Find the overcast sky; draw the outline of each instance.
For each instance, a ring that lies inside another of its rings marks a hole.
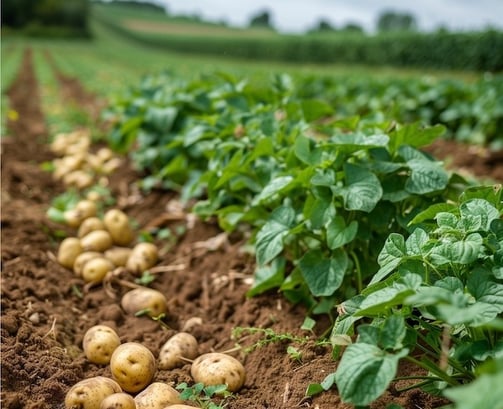
[[[503,28],[503,0],[268,0],[156,0],[166,5],[172,14],[197,14],[206,19],[227,21],[231,25],[245,26],[249,21],[251,16],[262,10],[268,10],[271,14],[274,26],[281,31],[300,32],[312,27],[322,18],[327,20],[337,27],[342,26],[349,22],[354,22],[364,27],[366,31],[373,31],[378,16],[382,10],[389,10],[413,13],[421,30],[433,30],[442,25],[450,29],[468,30],[485,28],[489,25],[493,27]]]

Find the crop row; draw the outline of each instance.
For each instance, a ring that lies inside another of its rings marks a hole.
[[[135,165],[147,174],[141,185],[147,190],[156,187],[180,190],[182,200],[201,218],[215,218],[223,230],[243,233],[255,247],[257,268],[250,296],[278,288],[290,302],[306,304],[310,315],[326,314],[336,319],[331,338],[335,356],[347,345],[337,372],[328,376],[324,383],[310,386],[309,395],[330,388],[335,382],[344,401],[364,406],[381,394],[396,375],[397,362],[404,358],[430,372],[419,385],[454,399],[458,397],[448,389],[474,380],[479,374],[495,372],[489,382],[499,382],[502,376],[500,351],[502,343],[500,314],[503,310],[503,243],[501,186],[470,186],[460,176],[448,173],[438,161],[419,150],[446,131],[442,126],[424,127],[417,123],[402,125],[376,114],[363,117],[335,115],[330,101],[321,100],[324,87],[312,80],[307,88],[296,88],[288,76],[278,74],[267,87],[254,87],[223,73],[189,82],[168,76],[148,77],[115,102],[107,114],[116,120],[107,140],[117,151],[130,152]],[[483,399],[499,399],[497,391]],[[471,400],[471,409],[481,403]]]

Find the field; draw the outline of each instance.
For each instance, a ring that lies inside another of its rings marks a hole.
[[[93,376],[113,376],[109,365],[90,362],[81,346],[87,329],[100,323],[116,330],[121,342],[140,342],[158,358],[162,345],[177,332],[188,331],[198,340],[200,353],[226,351],[245,365],[246,379],[242,388],[231,395],[199,396],[185,392],[191,406],[210,408],[442,408],[501,408],[503,280],[503,148],[503,78],[497,74],[352,66],[256,62],[164,51],[127,39],[100,21],[92,21],[93,41],[8,38],[2,42],[2,388],[1,402],[4,408],[63,408],[66,393],[77,382]],[[81,198],[97,195],[99,216],[114,207],[128,215],[137,241],[154,243],[160,251],[156,265],[141,269],[115,267],[96,283],[62,265],[59,253],[63,239],[78,235],[66,216]],[[76,168],[61,168],[76,153],[55,148],[58,134],[81,131],[77,144],[89,133],[93,160],[104,147],[113,148],[113,167],[87,165],[88,184],[67,176]],[[131,313],[121,306],[121,296],[136,286],[155,288],[167,298],[165,314]],[[153,380],[177,387],[194,384],[190,362],[173,369],[157,369]],[[179,33],[193,30],[192,22],[173,21]]]

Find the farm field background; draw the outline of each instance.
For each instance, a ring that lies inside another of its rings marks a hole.
[[[353,405],[375,408],[489,407],[500,400],[501,359],[502,268],[503,76],[493,73],[243,60],[227,57],[179,53],[132,38],[100,17],[91,20],[92,40],[53,40],[4,36],[2,47],[2,405],[8,408],[62,408],[66,392],[78,381],[95,375],[111,376],[110,367],[89,362],[82,351],[83,334],[91,325],[106,324],[117,330],[122,342],[142,342],[158,357],[161,346],[175,333],[185,329],[196,337],[201,352],[235,350],[230,353],[244,363],[247,375],[244,387],[230,398],[213,397],[215,404],[231,408],[349,408]],[[62,238],[76,236],[76,231],[56,218],[91,191],[101,192],[100,211],[120,207],[132,220],[140,241],[154,242],[160,249],[158,265],[143,275],[120,269],[105,285],[91,285],[55,260]],[[90,173],[103,175],[96,185],[76,186],[53,177],[58,161],[49,144],[58,133],[89,130],[95,151],[109,145],[122,161],[107,177],[95,169]],[[120,297],[135,284],[160,290],[169,301],[166,316],[151,317],[128,314],[120,307]],[[277,34],[258,29],[240,31],[180,20],[170,22],[181,36],[196,29],[218,36],[266,38]],[[127,29],[162,28],[165,19],[124,9],[114,19],[136,19]],[[172,370],[158,370],[154,379],[175,386],[193,382],[188,364]],[[474,387],[492,389],[486,394],[473,394]]]

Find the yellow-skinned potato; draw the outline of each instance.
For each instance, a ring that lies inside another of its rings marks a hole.
[[[63,240],[60,245],[58,251],[57,257],[57,261],[64,267],[72,269],[76,259],[83,251],[81,244],[79,239],[74,237],[68,237]]]
[[[98,364],[108,364],[114,351],[120,344],[120,339],[116,332],[110,327],[103,325],[97,325],[88,329],[83,338],[83,349],[87,359],[92,362]]]
[[[78,228],[81,224],[83,220],[83,218],[80,212],[79,212],[75,209],[69,209],[71,210],[66,210],[63,214],[65,222],[67,225],[73,228]]]
[[[186,332],[180,332],[169,338],[161,348],[159,355],[159,369],[171,369],[182,366],[187,362],[180,358],[194,359],[199,355],[198,346],[198,342],[194,336]]]
[[[85,263],[82,269],[82,277],[86,282],[91,283],[98,283],[102,282],[107,273],[111,271],[115,268],[114,264],[109,260],[104,257],[97,257],[89,260]]]
[[[85,379],[74,385],[67,393],[65,397],[65,409],[100,409],[100,404],[106,397],[115,393],[122,392],[122,390],[118,383],[111,379],[97,375],[96,377]]]
[[[97,212],[97,204],[91,200],[83,199],[76,204],[75,209],[79,212],[80,212],[83,218],[84,219],[88,219],[87,218],[96,216]]]
[[[102,161],[106,161],[112,158],[113,156],[113,154],[112,150],[106,147],[103,147],[99,149],[96,154]]]
[[[113,172],[119,168],[123,161],[119,158],[115,157],[108,160],[102,164],[101,168],[101,172],[106,175],[110,175]]]
[[[84,189],[90,187],[93,183],[93,179],[92,175],[82,170],[76,170],[66,174],[63,178],[63,183],[67,186],[73,186],[79,189]]]
[[[165,296],[157,290],[145,287],[141,287],[132,290],[124,294],[121,300],[121,306],[128,314],[135,314],[140,311],[148,311],[148,315],[152,317],[156,317],[163,313],[167,313],[167,301]]]
[[[125,266],[130,255],[132,251],[132,249],[125,247],[113,247],[107,250],[106,250],[104,254],[106,258],[110,260],[114,265],[123,267]]]
[[[122,392],[120,393],[116,393],[108,396],[102,401],[99,409],[137,409],[136,404],[133,397],[126,393]]]
[[[103,254],[99,252],[88,251],[86,252],[80,253],[75,260],[73,266],[74,273],[78,276],[81,276],[83,268],[86,262],[94,258],[101,257],[103,257]]]
[[[94,251],[103,252],[112,247],[113,242],[111,237],[108,231],[104,230],[96,230],[92,231],[80,239],[82,248],[86,251]]]
[[[134,247],[132,252],[127,262],[126,267],[129,270],[135,273],[141,273],[147,270],[152,267],[157,263],[158,259],[158,250],[156,246],[152,243],[143,242],[145,243],[139,243]]]
[[[156,361],[154,356],[150,350],[140,343],[134,342],[127,342],[117,347],[113,353],[110,362],[110,367],[113,377],[125,391],[133,393],[141,390],[150,383],[154,376],[156,371]]]
[[[172,404],[176,404],[184,402],[180,398],[177,390],[164,383],[159,382],[155,382],[151,384],[144,390],[135,397],[135,401],[137,409],[162,409]]]
[[[191,375],[196,383],[200,382],[206,385],[213,385],[226,384],[229,391],[234,392],[238,391],[243,385],[245,380],[245,370],[242,364],[236,359],[228,355],[220,353],[208,353],[200,356],[194,360],[191,366]]]
[[[110,234],[115,245],[124,246],[129,244],[134,238],[134,233],[130,225],[128,216],[125,213],[118,209],[109,209],[105,214],[103,220],[105,226],[107,230]]]
[[[101,220],[97,217],[89,217],[84,220],[81,223],[77,234],[80,239],[89,233],[96,230],[105,230],[105,226],[102,220]]]

